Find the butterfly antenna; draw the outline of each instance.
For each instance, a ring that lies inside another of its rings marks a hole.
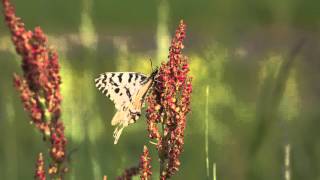
[[[150,73],[156,75],[158,71],[158,67],[153,68],[155,67],[153,66],[151,58],[149,59],[150,63],[152,72]]]
[[[153,66],[151,58],[149,60],[150,62],[152,73],[154,69],[153,70]]]

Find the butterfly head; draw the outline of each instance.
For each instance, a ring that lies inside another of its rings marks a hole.
[[[154,79],[157,74],[158,74],[159,69],[157,66],[152,72],[149,78],[150,79]]]

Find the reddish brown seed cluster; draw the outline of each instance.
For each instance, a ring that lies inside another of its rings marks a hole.
[[[141,180],[150,180],[151,178],[152,173],[151,168],[151,158],[149,154],[148,148],[145,146],[144,145],[143,153],[140,158],[140,165],[139,163],[140,171],[140,176]]]
[[[133,176],[135,176],[139,174],[139,167],[130,167],[132,168],[125,169],[124,173],[120,176],[116,178],[118,179],[116,180],[131,180]]]
[[[36,164],[36,168],[35,177],[36,180],[46,180],[46,177],[45,168],[43,154],[41,153],[39,153]]]
[[[64,160],[65,154],[65,149],[66,142],[64,132],[64,127],[61,121],[58,122],[53,125],[56,127],[52,128],[51,139],[51,146],[52,144],[51,151],[51,155],[56,161],[61,162]]]
[[[150,95],[147,99],[148,107],[146,116],[148,125],[149,137],[157,140],[157,147],[163,168],[161,174],[162,180],[172,176],[178,169],[180,165],[179,156],[183,150],[184,138],[184,133],[186,122],[186,116],[190,109],[190,100],[192,89],[191,79],[188,75],[189,69],[188,58],[182,54],[182,49],[184,48],[183,41],[185,37],[185,30],[186,26],[183,21],[181,21],[173,39],[171,45],[169,52],[169,59],[166,63],[162,63],[154,83],[154,87]],[[164,131],[160,134],[158,127],[159,123]]]
[[[51,143],[50,154],[52,158],[54,161],[51,163],[49,171],[49,174],[55,176],[53,175],[60,174],[61,176],[64,174],[68,171],[68,168],[60,166],[62,165],[64,161],[66,156],[66,149],[65,151],[67,141],[66,140],[64,133],[64,127],[62,122],[60,121],[59,121],[55,123],[52,123],[51,134]]]
[[[14,78],[14,83],[20,94],[25,110],[29,112],[32,120],[31,122],[43,133],[45,141],[46,140],[50,139],[51,145],[50,153],[52,160],[50,167],[51,167],[48,173],[55,176],[64,171],[61,165],[64,160],[66,155],[65,153],[67,141],[64,135],[64,127],[61,121],[61,102],[62,98],[60,92],[61,79],[59,73],[59,65],[57,52],[47,46],[47,38],[39,26],[33,31],[26,30],[25,26],[21,19],[15,15],[15,11],[9,0],[2,0],[4,10],[5,20],[10,30],[13,42],[16,48],[17,53],[22,57],[22,64],[23,76],[15,75]]]

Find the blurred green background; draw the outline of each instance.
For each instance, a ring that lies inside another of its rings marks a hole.
[[[147,144],[152,154],[154,179],[158,179],[159,169],[155,148],[148,141],[144,116],[135,124],[126,128],[117,146],[113,144],[113,128],[109,123],[115,111],[112,103],[95,89],[93,79],[100,73],[108,71],[138,71],[148,74],[151,70],[149,59],[157,66],[166,59],[171,38],[180,20],[184,19],[187,24],[187,36],[184,53],[189,56],[193,81],[192,111],[188,116],[184,151],[180,171],[171,179],[190,179],[247,180],[281,179],[288,180],[320,180],[320,86],[320,1],[314,0],[244,0],[240,1],[224,0],[171,0],[166,1],[142,0],[137,1],[127,0],[12,0],[16,7],[17,13],[30,29],[40,25],[49,37],[49,43],[59,51],[61,65],[63,104],[63,119],[69,141],[68,151],[76,150],[72,155],[70,165],[71,171],[66,179],[76,180],[101,179],[105,175],[112,179],[121,174],[124,169],[137,164],[144,144]],[[15,52],[6,26],[1,19],[0,27],[0,180],[33,179],[36,155],[40,152],[46,152],[46,145],[42,141],[41,136],[29,122],[29,117],[24,111],[17,92],[13,86],[12,77],[13,73],[21,74],[20,59]],[[289,163],[285,163],[285,158],[290,159]],[[286,169],[290,177],[285,176]]]

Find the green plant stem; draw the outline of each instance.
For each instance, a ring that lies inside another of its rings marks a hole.
[[[213,163],[213,180],[217,180],[216,169],[216,163]]]
[[[208,118],[209,114],[208,110],[209,102],[209,85],[207,85],[206,88],[206,95],[205,112],[205,148],[206,164],[206,168],[207,178],[208,180],[210,175],[209,170],[209,152],[208,148],[209,150],[208,143],[209,145],[208,134]]]

